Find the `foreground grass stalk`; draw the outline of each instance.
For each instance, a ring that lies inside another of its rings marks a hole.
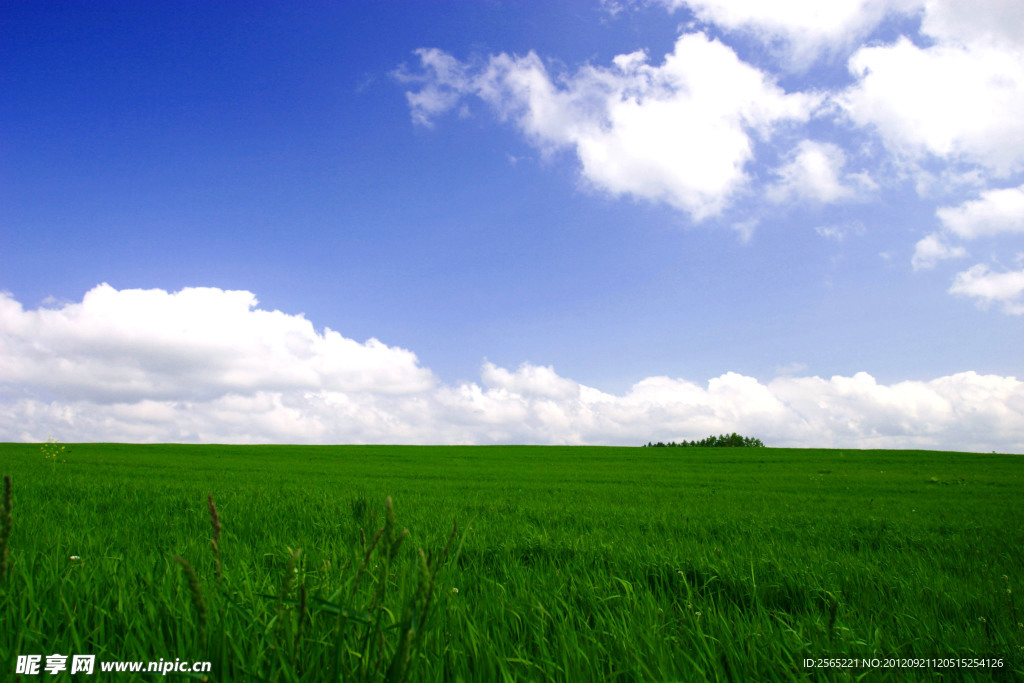
[[[399,627],[401,636],[398,648],[385,676],[386,683],[402,683],[408,675],[411,658],[422,642],[423,637],[435,590],[435,581],[438,570],[447,558],[458,528],[456,522],[445,546],[436,559],[432,557],[428,559],[422,549],[418,549],[419,569],[417,588],[412,600],[406,605]]]
[[[299,594],[299,601],[296,631],[292,651],[292,666],[295,667],[298,657],[298,650],[302,639],[306,621],[307,601],[307,587],[305,581],[300,585]]]
[[[287,631],[286,626],[290,621],[289,611],[286,607],[286,603],[291,593],[295,578],[298,572],[298,568],[302,551],[301,548],[291,552],[285,570],[278,596],[276,612],[277,612],[277,629],[279,641],[285,642]]]
[[[835,638],[835,625],[837,617],[839,605],[838,599],[834,595],[830,594],[828,595],[829,601],[829,610],[828,633],[830,642],[834,642]]]
[[[6,580],[8,572],[9,555],[8,540],[11,534],[13,523],[13,516],[12,514],[13,504],[10,475],[4,475],[2,506],[0,521],[0,580]]]
[[[334,650],[332,661],[330,680],[337,680],[340,675],[344,640],[348,621],[344,609],[339,607],[334,628]],[[357,568],[352,583],[348,598],[348,604],[352,603],[355,597],[361,577],[364,573],[369,562],[384,532],[384,527],[380,527],[367,548],[363,538],[363,546],[366,547],[363,558]]]
[[[357,569],[353,582],[349,598],[350,602],[354,598],[360,578],[363,574],[381,537],[384,532],[384,527],[380,527],[365,552],[363,559]]]
[[[197,623],[200,644],[206,645],[207,608],[202,593],[200,581],[195,571],[192,567],[186,560],[176,554],[172,559],[181,566],[188,582],[194,608],[197,615]]]

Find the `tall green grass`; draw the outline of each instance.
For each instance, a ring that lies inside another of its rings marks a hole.
[[[662,680],[1018,680],[1024,677],[1024,614],[1015,601],[1024,576],[1024,458],[1009,455],[879,451],[518,447],[284,447],[68,445],[57,464],[43,457],[39,445],[0,444],[0,471],[10,475],[12,495],[8,569],[0,584],[0,676],[13,676],[17,654],[95,654],[99,660],[211,660],[214,681],[435,680],[653,681]],[[998,657],[1003,668],[809,670],[803,659],[825,657]]]

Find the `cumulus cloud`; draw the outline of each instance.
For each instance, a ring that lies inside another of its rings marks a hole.
[[[861,48],[850,58],[849,69],[858,81],[835,99],[856,124],[875,128],[893,151],[908,159],[918,161],[932,158],[980,165],[999,177],[1024,168],[1024,121],[1019,115],[1024,106],[1024,14],[1008,2],[994,1],[971,3],[970,8],[955,2],[925,2],[921,32],[934,43],[923,48],[904,36],[891,45],[875,45]]]
[[[994,302],[1001,303],[1004,311],[1013,315],[1024,315],[1024,301],[1021,296],[1024,292],[1024,270],[999,272],[994,272],[984,264],[978,264],[965,271],[957,274],[953,284],[949,289],[950,293],[974,298],[979,306],[986,308]]]
[[[0,441],[41,440],[50,433],[65,441],[292,443],[515,443],[637,445],[652,440],[680,440],[733,431],[760,437],[770,445],[1024,451],[1024,384],[1014,378],[962,373],[929,381],[882,385],[866,373],[828,379],[784,375],[766,383],[730,371],[701,384],[668,376],[643,378],[622,394],[610,394],[558,375],[554,368],[525,364],[513,370],[485,362],[480,381],[451,385],[436,381],[411,352],[374,342],[360,344],[331,331],[317,332],[303,316],[260,310],[252,293],[199,288],[170,293],[154,290],[117,290],[103,285],[89,292],[81,303],[27,311],[8,294],[0,295]],[[1013,281],[989,278],[989,296],[1011,298],[1024,290],[1024,271]],[[969,286],[978,289],[990,273],[975,270]]]
[[[962,238],[967,239],[1004,233],[1024,233],[1024,185],[1015,188],[995,189],[982,192],[979,199],[967,201],[957,207],[945,207],[938,209],[937,215],[946,230]]]
[[[554,398],[562,398],[577,395],[581,387],[573,381],[559,377],[552,367],[543,367],[525,364],[513,373],[488,362],[483,365],[481,379],[487,387],[515,394],[529,394]]]
[[[965,257],[967,253],[964,247],[947,245],[946,237],[956,237],[966,240],[996,236],[1024,234],[1024,186],[1008,188],[983,191],[978,199],[968,200],[959,205],[939,208],[936,212],[945,234],[934,233],[917,242],[912,264],[915,270],[933,267],[939,260]],[[994,272],[985,264],[979,264],[957,274],[949,292],[956,295],[974,298],[979,307],[986,309],[994,303],[1001,303],[1003,312],[1013,315],[1024,314],[1024,304],[1021,295],[1024,290],[1024,271]]]
[[[927,0],[924,4],[925,10],[922,21],[922,32],[942,41],[967,45],[988,44],[1004,49],[1024,49],[1024,33],[1020,30],[1024,22],[1024,12],[1017,0],[980,0],[968,4],[955,0]]]
[[[676,8],[686,7],[692,11],[699,20],[734,31],[740,31],[756,37],[763,43],[777,47],[780,54],[790,66],[800,68],[809,66],[819,55],[850,47],[864,38],[892,11],[911,11],[916,3],[896,0],[831,0],[827,3],[816,0],[787,0],[768,3],[758,0],[663,0],[663,4]]]
[[[777,182],[766,191],[770,201],[781,202],[792,199],[828,203],[851,198],[856,195],[855,184],[869,187],[874,185],[866,176],[859,176],[851,179],[851,184],[843,181],[843,168],[846,162],[846,154],[835,144],[805,140],[800,142],[791,154],[789,160],[776,172]]]
[[[1020,439],[1015,421],[1024,413],[1024,384],[1012,377],[986,376],[971,372],[960,373],[926,382],[908,381],[887,386],[878,384],[869,374],[861,372],[852,377],[812,378],[789,378],[776,380],[769,385],[805,423],[786,425],[794,436],[800,432],[828,434],[834,446],[854,440],[862,445],[873,444],[888,448],[895,443],[926,448],[944,448],[943,443],[956,443],[958,449],[977,450],[1007,448]]]
[[[27,311],[7,293],[0,293],[0,382],[26,390],[35,390],[102,403],[123,401],[208,399],[230,393],[244,395],[267,390],[305,390],[372,391],[382,393],[411,393],[431,388],[435,380],[431,372],[419,366],[415,354],[371,339],[361,344],[328,328],[319,333],[303,316],[258,309],[254,294],[244,291],[228,291],[212,288],[187,288],[173,294],[162,290],[117,290],[104,283],[87,292],[81,303]]]
[[[838,0],[831,2],[800,0],[767,3],[756,0],[661,0],[662,5],[690,10],[698,20],[728,31],[741,32],[774,49],[789,66],[808,67],[824,54],[853,51],[847,64],[855,83],[832,99],[856,125],[876,129],[891,149],[906,160],[919,163],[931,158],[979,165],[999,177],[1024,169],[1024,122],[1018,114],[1024,107],[1024,14],[1015,0],[980,0],[968,3],[951,0]],[[867,41],[888,19],[920,17],[919,41],[905,35],[890,44]]]
[[[776,49],[790,66],[809,67],[820,55],[851,49],[866,39],[889,17],[921,16],[920,44],[905,36],[890,44],[870,44],[855,50],[847,65],[856,82],[834,100],[857,125],[875,128],[893,151],[915,162],[931,157],[980,165],[996,175],[1005,176],[1024,167],[1024,122],[1018,114],[1024,107],[1024,13],[1014,0],[982,0],[965,4],[956,0],[839,0],[832,2],[805,0],[767,3],[754,0],[664,0],[664,5],[691,10],[698,19],[730,31],[740,31]]]
[[[914,270],[928,269],[932,268],[941,260],[967,257],[966,249],[960,246],[951,246],[946,243],[940,234],[934,233],[923,238],[916,243],[912,261],[912,266]]]
[[[394,74],[399,80],[416,82],[422,84],[417,92],[407,91],[406,96],[415,123],[431,127],[436,116],[446,112],[458,104],[471,80],[467,67],[452,56],[436,49],[424,49],[416,51],[426,76],[414,75],[403,69]]]
[[[609,67],[589,65],[553,78],[538,55],[492,55],[485,64],[470,66],[437,49],[418,50],[421,72],[400,71],[397,78],[420,86],[407,94],[414,122],[428,123],[438,114],[457,105],[463,97],[476,97],[488,103],[502,119],[513,122],[530,142],[546,153],[570,149],[579,161],[583,177],[595,187],[613,194],[667,203],[700,219],[720,213],[731,196],[748,181],[745,165],[753,159],[754,139],[768,139],[779,125],[807,120],[822,99],[814,93],[787,93],[765,73],[739,59],[732,49],[700,32],[680,35],[671,54],[655,66],[644,51],[618,55]]]

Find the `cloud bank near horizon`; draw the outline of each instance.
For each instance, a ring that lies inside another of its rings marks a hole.
[[[650,440],[680,440],[733,431],[759,437],[769,445],[797,447],[908,448],[978,451],[1024,452],[1024,383],[1015,378],[964,372],[927,381],[905,381],[883,386],[866,372],[832,378],[780,376],[765,382],[729,371],[702,384],[670,377],[644,377],[621,395],[609,394],[557,374],[554,368],[526,363],[513,370],[484,361],[479,382],[445,384],[424,367],[414,353],[373,339],[360,343],[329,329],[317,330],[303,315],[261,310],[252,292],[189,287],[173,294],[162,290],[119,290],[99,284],[79,302],[27,310],[9,294],[0,292],[0,441],[41,441],[51,434],[64,441],[274,443],[545,444],[639,445]]]

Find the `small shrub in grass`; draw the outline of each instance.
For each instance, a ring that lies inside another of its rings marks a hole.
[[[643,447],[699,447],[703,448],[716,447],[727,447],[731,448],[742,447],[754,447],[761,448],[765,447],[763,442],[759,439],[751,437],[743,437],[734,432],[729,435],[710,436],[704,439],[689,441],[685,440],[678,442],[672,441],[667,443],[658,441],[657,443],[649,442]]]
[[[40,449],[46,461],[55,464],[59,460],[63,461],[62,459],[65,454],[66,447],[57,440],[49,436]]]

